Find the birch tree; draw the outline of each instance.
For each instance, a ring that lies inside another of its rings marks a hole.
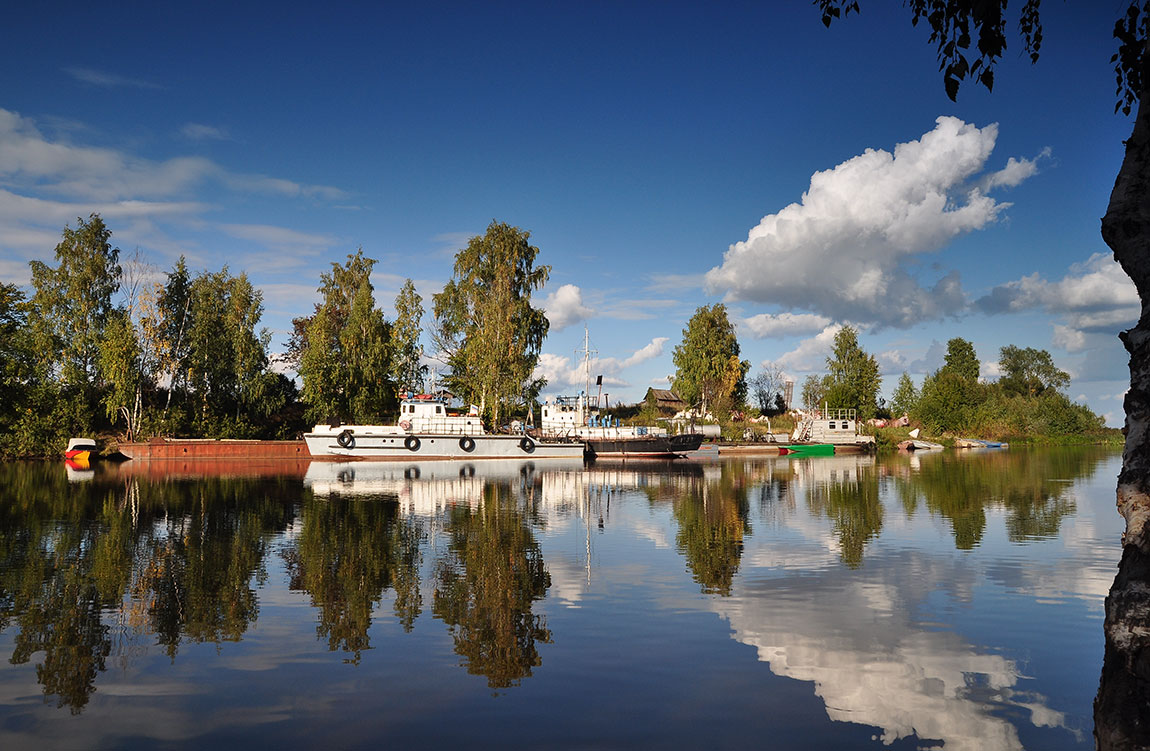
[[[453,276],[442,292],[433,297],[435,324],[433,339],[450,368],[447,385],[456,394],[479,405],[496,425],[511,407],[524,404],[540,384],[531,378],[550,325],[543,311],[531,305],[531,294],[542,287],[549,277],[550,266],[534,266],[540,249],[530,244],[530,232],[493,220],[484,235],[474,237],[456,255]]]

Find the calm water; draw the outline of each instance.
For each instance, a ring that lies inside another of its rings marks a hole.
[[[1122,521],[1113,508],[1119,454],[1095,449],[934,453],[915,457],[762,458],[667,464],[374,464],[288,463],[205,474],[202,467],[127,464],[81,477],[56,464],[0,464],[0,749],[49,748],[342,748],[391,746],[884,748],[1015,749],[1092,748],[1091,708],[1103,659],[1102,602],[1116,569]]]

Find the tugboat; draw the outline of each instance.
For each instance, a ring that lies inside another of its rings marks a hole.
[[[583,458],[583,443],[575,439],[536,439],[526,433],[494,434],[485,432],[478,414],[454,414],[449,412],[446,400],[432,395],[409,395],[400,402],[400,420],[395,425],[317,425],[303,437],[311,456],[386,458],[413,460],[438,459]]]

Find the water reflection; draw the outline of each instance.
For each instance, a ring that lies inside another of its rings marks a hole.
[[[1064,747],[1079,743],[1082,708],[1068,707],[1063,688],[1034,679],[1027,637],[1010,634],[1000,624],[1029,625],[1038,601],[1060,605],[1059,616],[1083,618],[1073,607],[1098,608],[1108,580],[1098,549],[1110,544],[1081,509],[1081,486],[1106,454],[1052,450],[882,458],[863,456],[662,463],[478,462],[474,464],[299,463],[278,474],[266,468],[177,468],[163,473],[156,465],[100,469],[87,481],[73,484],[59,465],[0,465],[0,644],[11,644],[11,665],[27,667],[46,698],[73,713],[99,712],[96,688],[112,664],[131,672],[155,648],[174,677],[177,662],[197,659],[188,645],[272,639],[279,631],[254,628],[270,600],[328,662],[358,674],[372,669],[371,650],[440,649],[456,675],[501,695],[571,661],[645,648],[616,634],[619,609],[651,621],[678,619],[693,610],[755,651],[733,667],[735,684],[758,671],[810,684],[831,721],[871,727],[882,744],[910,738],[923,747],[1019,749],[1038,731],[1055,733]],[[624,684],[640,693],[653,687],[634,676],[597,675],[569,691]],[[652,667],[655,681],[689,685],[695,681],[673,662]],[[650,612],[636,610],[635,592],[663,605]],[[388,674],[387,685],[418,681],[416,675]],[[726,632],[700,647],[721,654]],[[655,728],[659,718],[640,714],[628,722]],[[287,659],[278,668],[290,680],[300,677]],[[561,681],[534,681],[563,697]],[[612,552],[606,565],[592,551],[597,544]],[[611,585],[633,576],[622,596]],[[7,705],[0,701],[0,739]],[[696,620],[681,627],[706,632]],[[284,643],[293,656],[305,648]]]

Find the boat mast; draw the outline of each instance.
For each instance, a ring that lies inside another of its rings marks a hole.
[[[585,377],[585,385],[580,402],[580,418],[583,423],[586,423],[586,419],[589,412],[589,398],[591,363],[591,354],[597,354],[597,350],[590,350],[589,341],[589,333],[588,328],[585,324],[585,336],[582,350],[576,350],[575,355],[583,353],[583,366]]]

